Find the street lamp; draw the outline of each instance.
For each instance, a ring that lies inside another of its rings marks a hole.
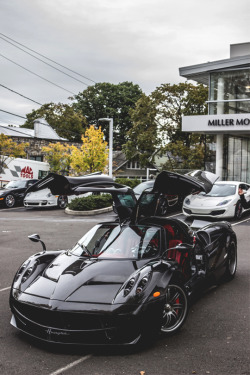
[[[112,168],[113,150],[113,118],[101,118],[97,121],[105,121],[109,122],[109,175],[112,179]]]

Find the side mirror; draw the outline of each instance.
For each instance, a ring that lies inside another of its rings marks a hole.
[[[41,240],[39,235],[37,234],[31,234],[33,235],[29,235],[28,238],[33,242],[40,242],[42,245],[44,253],[46,251],[46,247],[43,241]]]

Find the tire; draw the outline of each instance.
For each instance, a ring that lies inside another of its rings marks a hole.
[[[12,194],[8,194],[5,198],[4,201],[5,205],[7,208],[11,208],[14,207],[14,206],[16,202],[15,198]]]
[[[224,279],[225,281],[229,281],[233,279],[235,276],[237,268],[237,246],[234,240],[232,242],[231,240],[230,246],[228,252],[227,262],[226,266],[226,270],[224,275]]]
[[[166,297],[166,301],[163,308],[162,315],[161,333],[165,335],[171,335],[177,332],[181,328],[185,321],[187,317],[189,308],[188,303],[188,299],[187,294],[184,287],[180,282],[171,281],[167,288]]]
[[[242,217],[242,213],[243,209],[242,205],[240,201],[238,201],[235,208],[235,212],[234,219],[238,220]]]
[[[68,203],[68,201],[67,196],[63,195],[60,195],[58,198],[58,202],[57,204],[60,209],[65,209]]]

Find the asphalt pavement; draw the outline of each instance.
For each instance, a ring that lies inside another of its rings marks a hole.
[[[71,375],[157,375],[185,375],[194,374],[229,375],[250,375],[249,358],[250,293],[250,253],[249,249],[250,237],[250,216],[244,216],[240,222],[232,224],[238,239],[238,268],[236,277],[233,281],[211,288],[196,302],[191,307],[187,321],[180,331],[172,337],[159,339],[140,350],[113,348],[99,348],[52,347],[42,343],[37,343],[20,333],[9,324],[11,316],[8,301],[10,288],[15,272],[23,261],[29,256],[41,250],[41,245],[30,241],[27,236],[37,232],[45,243],[48,249],[69,249],[89,229],[98,222],[113,220],[113,213],[84,217],[66,215],[63,210],[53,209],[26,209],[21,207],[10,209],[0,209],[0,296],[1,300],[0,309],[0,375],[29,375],[37,373],[44,375],[56,375],[60,374]],[[178,216],[183,219],[182,215]]]

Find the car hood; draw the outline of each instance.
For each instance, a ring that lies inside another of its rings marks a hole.
[[[214,197],[198,195],[191,195],[187,197],[190,201],[190,207],[198,208],[202,208],[202,207],[206,208],[213,207],[222,202],[226,200],[230,200],[231,201],[235,198],[234,196],[218,197]]]
[[[42,276],[38,277],[23,293],[26,294],[40,297],[52,300],[70,302],[95,303],[100,303],[111,304],[123,284],[127,279],[137,268],[136,262],[129,260],[114,260],[79,258],[69,253],[65,253],[60,255],[47,267]]]
[[[26,200],[33,199],[38,199],[47,198],[47,194],[51,193],[50,189],[46,188],[39,191],[31,192],[30,192],[28,196],[27,197],[27,193],[25,198]]]

